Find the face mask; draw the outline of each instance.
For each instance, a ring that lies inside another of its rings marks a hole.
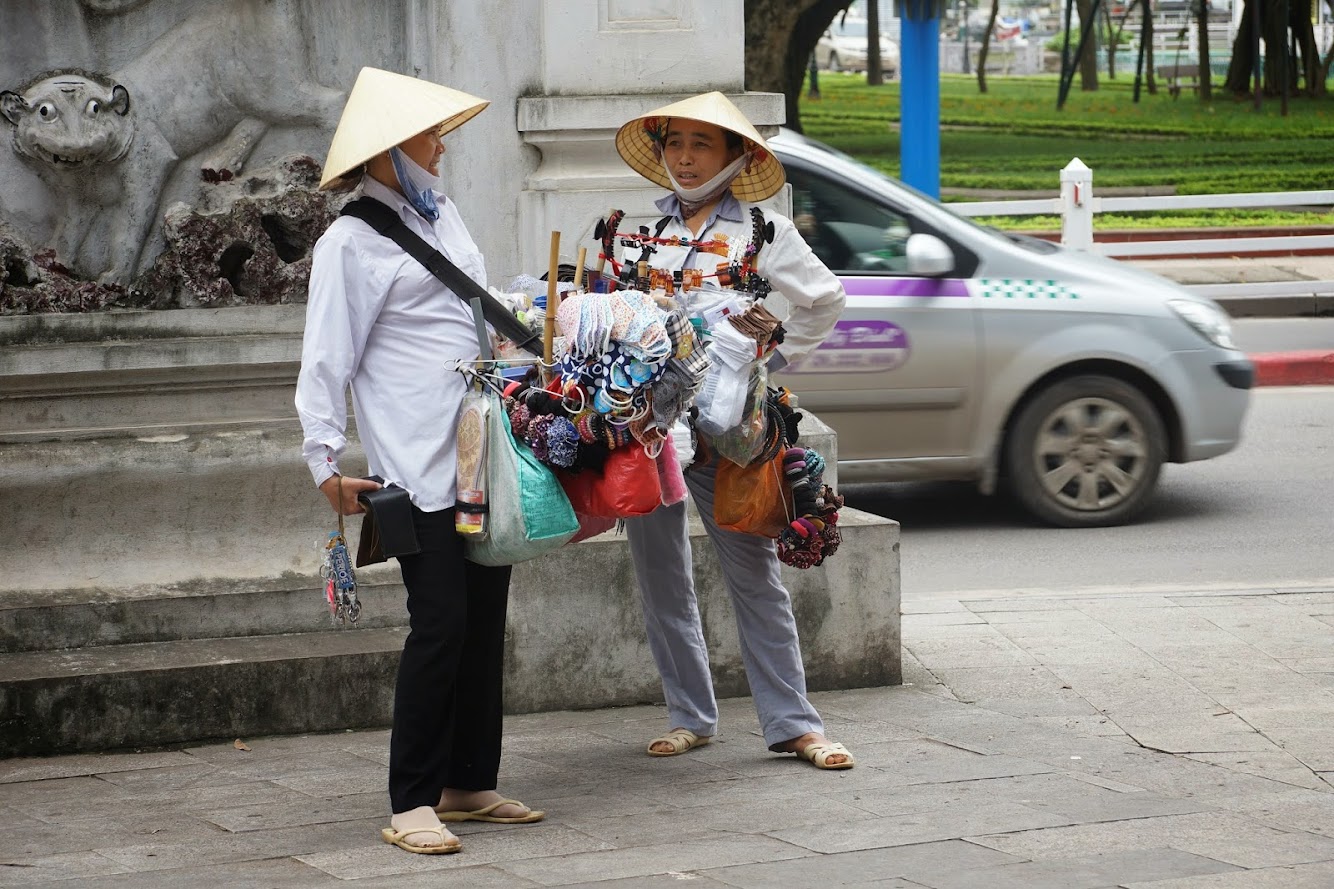
[[[724,189],[742,172],[750,159],[750,153],[744,153],[716,175],[702,185],[687,189],[679,185],[664,160],[663,166],[673,191],[684,202],[697,203],[706,201],[714,197]]]
[[[438,184],[438,178],[412,160],[396,146],[390,149],[390,156],[399,184],[410,203],[422,216],[431,221],[435,221],[439,215],[434,186]]]

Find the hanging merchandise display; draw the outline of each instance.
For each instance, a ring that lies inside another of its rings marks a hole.
[[[599,291],[653,291],[660,303],[678,309],[695,334],[702,374],[693,395],[690,415],[700,454],[718,461],[713,517],[724,528],[776,539],[780,560],[801,569],[820,564],[839,547],[838,510],[843,501],[823,480],[823,458],[797,444],[798,415],[790,408],[787,390],[769,388],[767,362],[784,337],[782,322],[763,303],[772,288],[758,270],[758,258],[765,245],[773,241],[774,228],[758,207],[751,207],[751,239],[744,245],[731,242],[723,234],[709,234],[697,240],[663,236],[668,219],[626,235],[617,231],[625,215],[616,210],[594,231],[603,249],[598,261],[611,263],[611,274],[594,284]],[[689,257],[718,258],[713,268],[650,269],[651,258],[662,248],[685,248]],[[612,249],[618,243],[624,250],[624,262],[617,262]]]
[[[823,480],[823,458],[797,444],[797,420],[786,389],[770,388],[766,364],[785,336],[781,320],[763,304],[771,286],[758,272],[758,257],[775,232],[758,207],[751,209],[751,239],[744,245],[717,234],[698,240],[662,236],[664,223],[626,234],[618,231],[625,214],[614,210],[594,231],[600,247],[595,269],[585,271],[583,250],[574,267],[574,281],[556,284],[558,235],[553,234],[551,266],[544,297],[535,278],[521,281],[530,302],[513,308],[534,329],[543,329],[544,361],[513,379],[491,367],[483,374],[500,395],[489,408],[505,415],[507,437],[535,461],[554,472],[578,520],[577,540],[607,531],[616,520],[643,515],[686,497],[679,452],[687,461],[719,460],[714,519],[724,528],[776,539],[780,560],[800,568],[818,565],[839,547],[838,510],[843,501]],[[500,519],[493,479],[480,480],[474,468],[496,438],[464,433],[463,426],[495,428],[484,420],[483,406],[467,403],[459,434],[459,532],[481,536]],[[691,256],[716,257],[715,268],[651,269],[650,258],[662,247],[686,248]],[[624,248],[624,262],[616,259],[615,247]]]

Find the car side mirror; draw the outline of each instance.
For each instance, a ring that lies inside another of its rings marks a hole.
[[[907,271],[912,276],[941,276],[949,273],[955,269],[955,257],[951,248],[937,236],[923,233],[909,235],[906,245]]]

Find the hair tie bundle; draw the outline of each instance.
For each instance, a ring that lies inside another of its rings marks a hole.
[[[841,542],[841,534],[837,528],[838,510],[845,500],[821,481],[826,464],[822,455],[812,449],[794,447],[788,449],[783,458],[784,473],[793,495],[794,510],[797,515],[781,533],[778,539],[777,548],[780,561],[801,569],[819,565],[836,552]]]
[[[519,438],[526,437],[529,425],[532,419],[532,415],[526,404],[516,401],[510,401],[509,417],[512,433]]]
[[[573,422],[563,416],[552,416],[546,428],[546,442],[548,454],[547,462],[551,465],[563,468],[570,468],[575,464],[580,436]]]

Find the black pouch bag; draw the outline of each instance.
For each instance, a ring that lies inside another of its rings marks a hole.
[[[405,489],[390,484],[377,490],[360,492],[357,499],[365,509],[356,561],[357,568],[385,561],[392,557],[417,554],[421,550],[415,533],[410,496]],[[367,478],[383,485],[384,480],[376,475]]]

